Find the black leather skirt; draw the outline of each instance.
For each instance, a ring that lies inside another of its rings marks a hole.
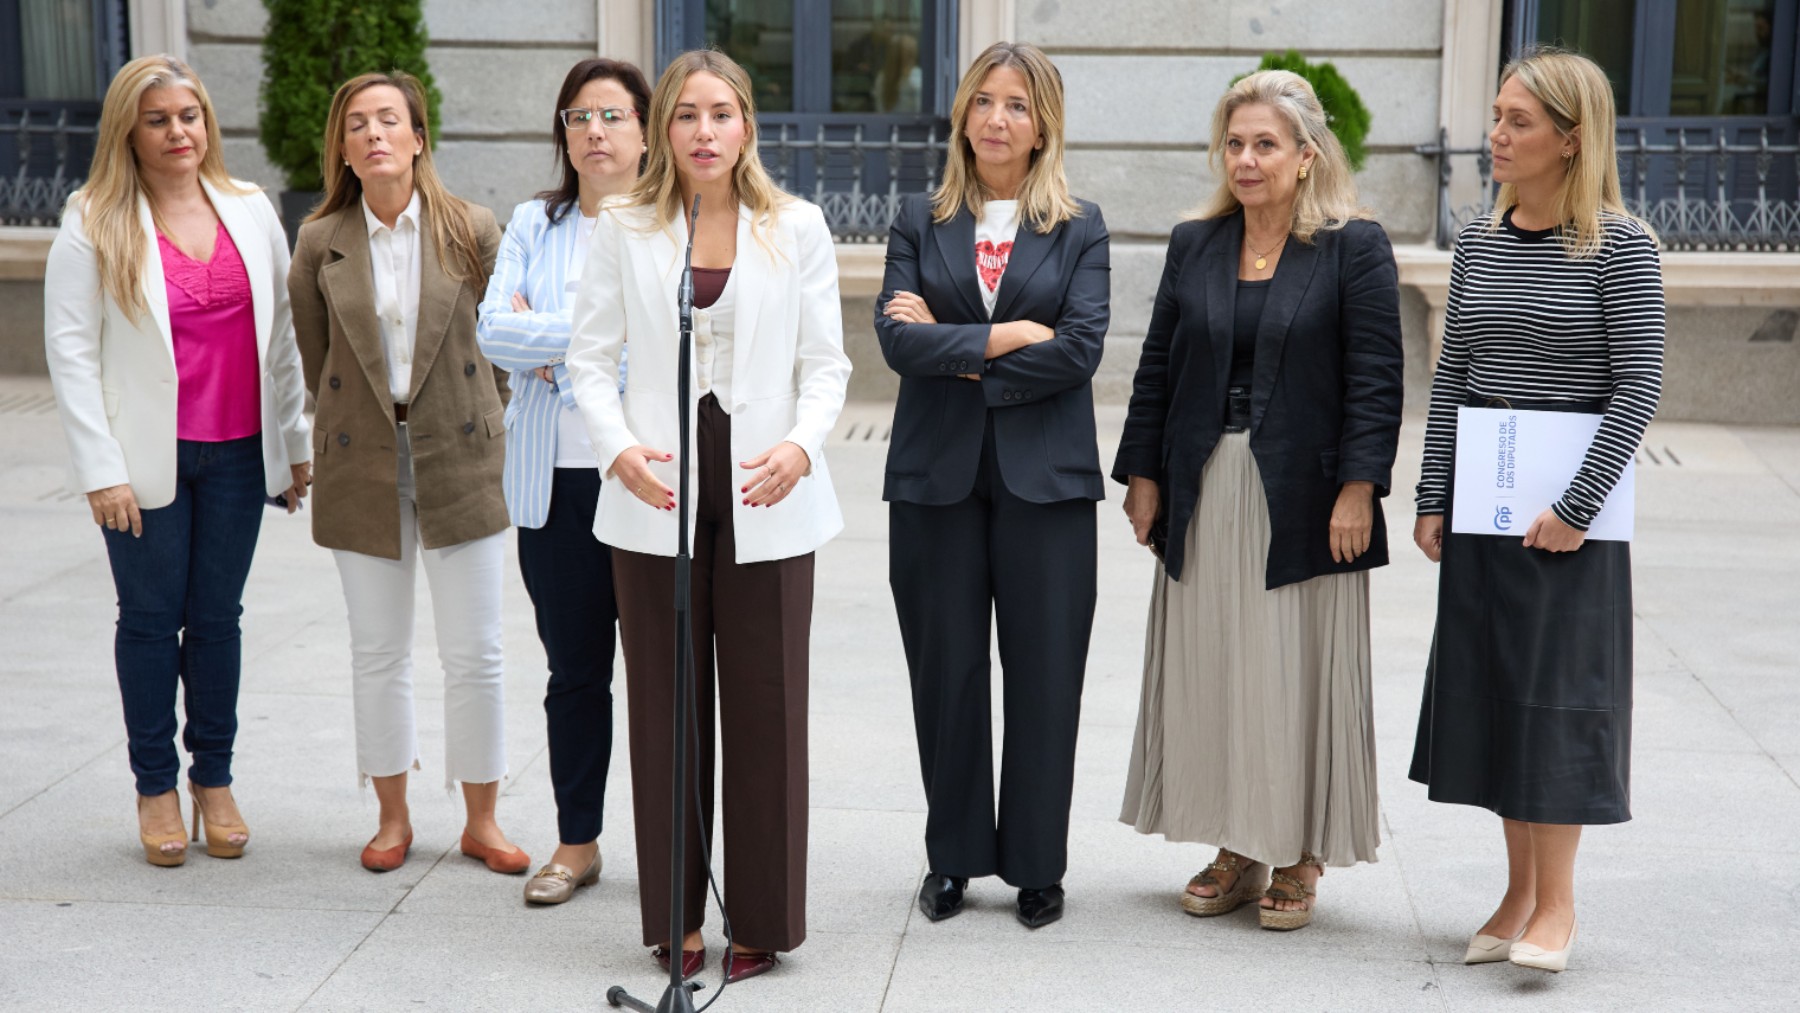
[[[1409,777],[1428,786],[1431,800],[1485,807],[1508,819],[1550,824],[1609,824],[1629,821],[1629,774],[1633,664],[1630,555],[1628,542],[1588,541],[1572,554],[1524,548],[1521,536],[1451,534],[1451,513],[1446,512],[1436,623]],[[1595,411],[1594,405],[1513,405],[1520,408]]]

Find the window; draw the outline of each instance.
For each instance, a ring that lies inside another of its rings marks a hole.
[[[745,67],[753,81],[760,113],[919,115],[945,115],[954,85],[954,74],[953,0],[660,0],[657,43],[659,67],[684,50],[714,45]]]
[[[94,131],[106,87],[125,59],[125,0],[0,0],[0,165],[7,167],[0,179],[0,224],[55,224],[65,197],[85,178],[92,156]]]
[[[1512,0],[1507,5],[1510,55],[1532,41],[1556,44],[1591,56],[1606,72],[1613,86],[1618,114],[1618,148],[1621,182],[1627,203],[1653,223],[1670,246],[1749,245],[1754,249],[1792,242],[1800,204],[1795,204],[1797,119],[1800,103],[1795,71],[1800,54],[1800,0]]]
[[[0,0],[0,103],[99,103],[112,76],[126,60],[125,0]]]
[[[660,0],[657,29],[659,67],[684,50],[714,45],[746,68],[757,104],[761,159],[782,186],[822,205],[840,238],[884,239],[898,196],[931,188],[941,170],[948,125],[945,118],[955,88],[955,0]]]
[[[1620,118],[1643,119],[1741,117],[1792,117],[1796,110],[1797,0],[1515,0],[1511,4],[1511,52],[1530,42],[1553,43],[1585,53],[1601,65],[1612,80]]]

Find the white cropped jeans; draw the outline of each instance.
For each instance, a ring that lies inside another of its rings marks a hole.
[[[417,562],[422,558],[431,598],[439,658],[444,672],[445,784],[494,782],[505,776],[502,625],[503,532],[437,550],[420,548],[409,440],[402,424],[398,450],[402,558],[394,560],[343,550],[333,550],[348,610],[351,641],[357,762],[362,778],[392,776],[420,766],[412,684]]]

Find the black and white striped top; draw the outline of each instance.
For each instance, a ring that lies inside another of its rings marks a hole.
[[[1634,219],[1603,212],[1604,245],[1594,259],[1570,259],[1554,230],[1532,232],[1513,227],[1510,212],[1499,230],[1482,218],[1461,229],[1454,252],[1442,350],[1432,390],[1417,508],[1422,515],[1445,512],[1459,406],[1471,395],[1529,402],[1606,401],[1604,419],[1579,471],[1553,509],[1563,522],[1586,531],[1638,446],[1660,399],[1665,330],[1664,292],[1656,243]]]

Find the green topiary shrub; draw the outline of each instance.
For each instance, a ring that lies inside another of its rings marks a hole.
[[[1342,146],[1353,171],[1361,171],[1366,159],[1364,141],[1370,126],[1371,114],[1356,91],[1331,62],[1308,63],[1299,51],[1290,49],[1284,53],[1269,52],[1265,54],[1257,70],[1286,70],[1298,74],[1311,84],[1327,116],[1330,127]],[[1249,75],[1245,73],[1233,79],[1233,83]]]
[[[269,159],[284,172],[289,189],[296,191],[322,191],[321,161],[324,131],[333,93],[344,81],[364,72],[398,70],[417,76],[425,88],[432,136],[435,140],[441,97],[424,59],[427,41],[420,0],[262,0],[269,15],[263,46],[264,75],[260,95],[259,139]]]

